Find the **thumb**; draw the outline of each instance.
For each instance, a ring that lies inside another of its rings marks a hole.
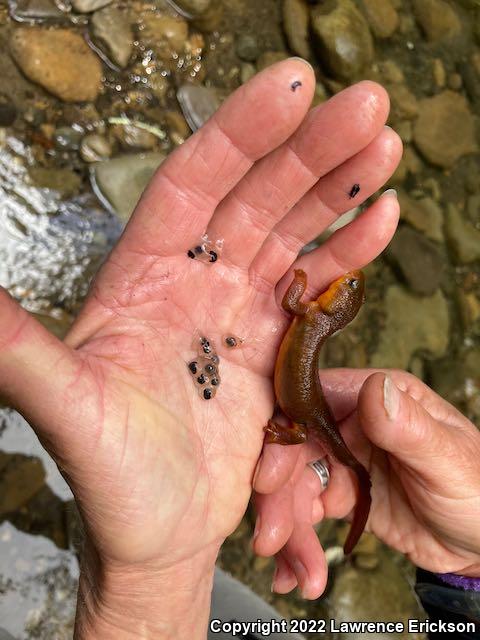
[[[30,421],[35,424],[39,435],[49,438],[57,426],[62,423],[62,412],[67,410],[68,400],[65,396],[67,387],[78,374],[79,364],[74,352],[51,334],[0,287],[0,394],[13,407],[19,411]]]
[[[410,376],[392,371],[392,375],[381,373],[374,374],[366,380],[360,392],[358,403],[359,419],[366,436],[378,447],[393,455],[399,462],[424,480],[429,489],[439,491],[444,494],[447,483],[451,490],[455,491],[451,480],[451,468],[457,468],[460,460],[472,457],[466,454],[470,447],[464,431],[461,427],[448,424],[433,417],[425,407],[404,389],[408,389]],[[417,394],[424,399],[427,406],[435,406],[435,397],[443,410],[445,402],[424,384],[414,379],[422,388]]]

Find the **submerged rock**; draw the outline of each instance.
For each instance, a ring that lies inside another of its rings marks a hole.
[[[92,35],[94,40],[105,52],[109,59],[115,64],[122,68],[127,66],[132,52],[133,44],[133,34],[127,14],[123,11],[116,7],[109,6],[94,13],[91,22]]]
[[[373,32],[377,38],[390,38],[399,26],[399,17],[395,8],[390,0],[360,0],[368,21]]]
[[[0,95],[0,127],[6,127],[11,126],[14,122],[17,116],[17,110],[8,97],[4,95]]]
[[[432,362],[429,368],[431,386],[440,396],[456,406],[464,413],[469,406],[473,409],[472,414],[476,414],[476,402],[480,397],[480,347],[474,347],[452,357],[447,357],[441,360]],[[474,418],[479,416],[471,415]]]
[[[388,89],[391,102],[390,121],[395,122],[414,119],[418,113],[418,103],[415,96],[405,84],[400,83],[391,85]]]
[[[235,47],[236,52],[239,58],[247,62],[255,62],[259,55],[259,48],[257,39],[254,34],[246,33],[238,36],[236,40]]]
[[[92,170],[92,181],[95,192],[101,197],[102,201],[110,205],[116,212],[122,222],[127,222],[131,215],[145,188],[157,169],[166,157],[160,153],[147,153],[145,154],[129,154],[95,164]]]
[[[0,601],[0,617],[2,628],[15,638],[54,638],[60,640],[66,640],[73,637],[79,569],[77,560],[74,553],[58,548],[53,542],[42,535],[31,535],[20,532],[10,522],[5,522],[0,525],[0,574],[2,578],[2,597]],[[10,637],[1,630],[0,635],[6,638]]]
[[[461,31],[461,23],[459,18],[453,7],[448,3],[443,0],[413,0],[413,9],[416,18],[428,40],[432,42],[459,35]]]
[[[367,570],[357,570],[348,563],[336,569],[331,591],[328,596],[330,606],[329,617],[335,619],[337,628],[342,622],[367,621],[375,622],[379,620],[397,622],[402,621],[406,630],[410,619],[421,619],[422,614],[418,603],[407,578],[391,552],[381,549],[377,552],[379,566],[376,571],[373,566],[369,566]],[[362,640],[366,637],[374,637],[379,640],[388,640],[392,637],[390,633],[377,633],[373,636],[360,632],[345,632],[337,636],[349,640]],[[423,634],[405,632],[397,636],[401,639],[421,640]]]
[[[403,226],[396,233],[387,251],[388,258],[399,270],[413,292],[423,295],[432,295],[439,286],[443,273],[444,265],[444,259],[436,246],[431,241],[407,226]]]
[[[276,63],[284,60],[288,58],[288,54],[283,51],[266,51],[260,55],[257,61],[256,66],[258,71],[261,71],[266,68]]]
[[[447,209],[446,222],[445,227],[447,239],[457,261],[466,264],[480,259],[480,231],[463,218],[462,214],[454,205],[449,204]]]
[[[112,0],[71,0],[73,9],[79,12],[83,13],[87,13],[92,12],[104,7],[112,2]]]
[[[11,17],[18,22],[37,23],[41,23],[45,22],[54,23],[62,22],[68,20],[67,14],[62,11],[53,0],[9,0],[8,3]]]
[[[372,61],[374,53],[373,40],[366,20],[351,0],[342,0],[342,2],[335,2],[335,8],[329,11],[331,2],[325,6],[321,3],[313,7],[311,15],[312,21],[312,29],[315,36],[320,56],[320,61],[327,71],[337,78],[344,80],[351,80]]]
[[[158,143],[159,138],[149,131],[141,127],[137,126],[132,122],[116,125],[111,128],[111,132],[114,137],[127,151],[132,149],[143,150],[152,150]]]
[[[406,221],[413,227],[429,238],[437,242],[443,242],[443,213],[441,208],[432,198],[428,197],[422,198],[418,200],[411,198],[402,190],[398,194],[402,219]]]
[[[65,199],[79,193],[82,181],[80,175],[69,169],[65,168],[47,168],[34,166],[29,168],[28,179],[26,175],[26,181],[36,187],[49,190],[57,193]]]
[[[153,13],[151,12],[144,15],[142,21],[143,29],[141,33],[141,38],[143,43],[151,48],[157,56],[163,60],[167,61],[179,56],[184,49],[188,36],[188,24],[185,19],[178,15],[163,13]]]
[[[307,60],[312,58],[312,52],[310,44],[310,21],[309,8],[306,0],[284,0],[283,5],[283,25],[289,46],[296,54]]]
[[[171,5],[181,13],[187,17],[191,18],[202,15],[210,8],[211,4],[211,0],[167,0]]]
[[[14,30],[11,40],[11,48],[12,56],[23,72],[31,80],[39,84],[48,91],[65,102],[88,101],[94,101],[100,91],[102,75],[102,68],[99,60],[79,34],[66,29],[50,29],[39,27],[28,28],[21,27]]]
[[[41,488],[44,484],[45,480],[45,472],[42,463],[38,458],[25,456],[18,454],[6,454],[0,451],[0,519],[24,506]]]
[[[437,95],[420,101],[419,106],[419,114],[414,126],[413,137],[416,146],[431,164],[445,168],[450,168],[460,157],[479,150],[475,138],[475,122],[467,102],[463,96],[449,89]]]
[[[213,114],[218,109],[220,102],[215,92],[211,89],[202,86],[190,84],[185,84],[178,89],[177,94],[177,98],[184,116],[193,132],[200,128]]]
[[[432,296],[421,298],[407,292],[404,288],[394,285],[387,290],[384,304],[386,311],[386,317],[385,326],[381,332],[378,347],[371,359],[370,366],[407,369],[412,356],[417,352],[425,352],[434,357],[440,357],[445,354],[449,339],[449,319],[448,306],[445,298],[439,290]]]
[[[112,154],[112,147],[109,141],[103,135],[92,133],[85,136],[81,142],[80,151],[81,158],[86,162],[91,163],[100,161],[110,157]]]

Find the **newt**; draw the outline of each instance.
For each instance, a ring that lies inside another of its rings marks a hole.
[[[330,335],[343,328],[355,318],[364,300],[365,281],[362,271],[352,271],[337,279],[315,300],[308,302],[301,301],[307,286],[307,274],[302,270],[296,270],[294,278],[283,298],[282,305],[284,310],[295,316],[282,341],[275,365],[274,385],[277,404],[290,421],[290,425],[281,425],[271,419],[266,428],[266,441],[285,445],[298,444],[306,441],[308,435],[320,442],[330,456],[353,471],[357,478],[357,501],[350,530],[344,546],[345,553],[349,554],[356,544],[366,524],[371,504],[370,488],[371,484],[368,471],[351,453],[338,430],[336,422],[324,396],[318,371],[319,352]]]

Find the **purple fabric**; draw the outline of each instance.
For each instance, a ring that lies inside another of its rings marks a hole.
[[[467,577],[456,574],[448,573],[443,574],[436,574],[441,581],[446,583],[457,588],[479,592],[480,592],[480,577],[478,578]]]

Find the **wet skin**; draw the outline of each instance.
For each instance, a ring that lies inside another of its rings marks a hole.
[[[367,521],[371,503],[369,474],[360,462],[351,454],[337,428],[335,420],[324,396],[318,373],[319,352],[328,337],[345,326],[355,318],[364,300],[364,277],[361,271],[349,272],[335,281],[315,300],[308,303],[301,302],[308,282],[304,270],[297,269],[293,280],[286,292],[282,302],[283,309],[295,316],[281,344],[276,363],[274,378],[275,393],[279,407],[293,424],[286,426],[270,420],[266,430],[266,442],[288,445],[304,443],[308,435],[317,439],[325,448],[329,455],[355,472],[358,483],[358,498],[350,531],[344,546],[345,553],[350,553],[358,541]]]

